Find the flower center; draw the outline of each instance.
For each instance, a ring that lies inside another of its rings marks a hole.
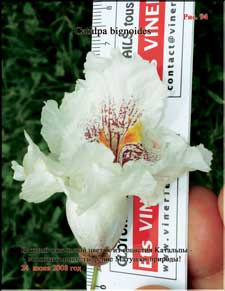
[[[137,121],[134,125],[129,128],[128,129],[122,137],[121,138],[119,132],[117,133],[117,137],[116,141],[117,141],[115,149],[113,146],[112,148],[113,141],[112,139],[111,144],[110,146],[110,142],[106,136],[105,133],[104,129],[101,129],[99,132],[99,136],[98,138],[100,143],[102,143],[109,148],[114,151],[115,156],[118,156],[121,150],[125,145],[130,144],[134,144],[141,143],[142,125],[140,121]],[[111,139],[113,138],[112,134],[110,135]]]
[[[125,163],[130,160],[136,160],[142,158],[148,159],[148,155],[142,144],[141,145],[143,128],[140,120],[141,114],[137,109],[135,103],[132,98],[127,105],[124,101],[119,107],[110,101],[108,105],[104,104],[101,110],[101,118],[94,122],[89,123],[86,129],[85,135],[88,141],[95,141],[99,142],[103,144],[107,147],[111,149],[115,157],[114,162],[118,162],[123,165]]]

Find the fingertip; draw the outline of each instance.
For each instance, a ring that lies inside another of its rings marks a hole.
[[[194,194],[201,195],[211,195],[215,196],[215,195],[212,190],[206,187],[200,186],[193,186],[190,188],[189,195],[196,195]]]
[[[218,207],[221,218],[224,224],[224,197],[225,185],[221,190],[219,195],[218,198]]]
[[[208,276],[220,270],[223,260],[221,255],[223,251],[223,231],[222,224],[218,209],[217,197],[210,189],[198,186],[190,188],[189,205],[189,254],[188,258],[189,264],[189,270],[192,277],[201,277]]]

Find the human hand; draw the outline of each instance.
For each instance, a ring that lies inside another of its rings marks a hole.
[[[222,189],[218,198],[216,196],[212,191],[206,188],[198,186],[196,186],[190,189],[189,200],[189,210],[188,247],[189,251],[188,258],[188,288],[193,289],[223,289],[223,240],[224,220],[223,205],[224,189]],[[170,289],[166,287],[153,285],[151,286],[144,286],[137,289],[137,290]]]

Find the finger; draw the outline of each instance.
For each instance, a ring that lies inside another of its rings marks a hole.
[[[218,207],[221,218],[224,224],[224,193],[225,187],[223,187],[223,188],[220,192],[218,199]]]
[[[201,187],[194,187],[190,190],[189,207],[189,269],[191,276],[192,284],[191,288],[222,288],[223,275],[221,271],[223,262],[223,252],[222,243],[223,239],[222,234],[222,224],[218,210],[216,197],[211,190]],[[160,286],[145,286],[136,290],[151,290],[155,289],[168,290],[168,288]]]
[[[143,290],[169,290],[169,288],[162,286],[156,285],[152,285],[150,286],[145,286],[137,288],[136,290],[140,290],[138,291]]]
[[[189,206],[189,254],[188,258],[189,266],[189,272],[191,277],[191,281],[197,282],[197,279],[208,277],[218,272],[222,269],[223,261],[223,228],[217,205],[217,198],[211,190],[197,186],[190,189]]]
[[[207,277],[195,278],[192,282],[192,287],[190,288],[197,289],[222,289],[223,291],[223,279],[224,279],[223,275],[223,271],[221,271],[217,273]]]

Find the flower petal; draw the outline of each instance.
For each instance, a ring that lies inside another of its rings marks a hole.
[[[147,161],[140,160],[136,161],[131,161],[127,163],[122,167],[117,163],[113,163],[114,157],[109,149],[103,145],[98,143],[88,143],[83,145],[77,153],[70,160],[70,162],[67,166],[66,174],[69,178],[66,186],[68,195],[77,205],[77,214],[81,215],[90,208],[94,207],[95,204],[98,204],[102,197],[107,196],[109,200],[113,197],[119,199],[131,195],[138,195],[145,203],[154,204],[159,200],[159,195],[153,196],[158,186],[149,169],[149,165]]]
[[[91,71],[95,71],[102,72],[107,68],[110,62],[111,61],[107,58],[101,57],[96,55],[92,52],[89,52],[87,55],[85,65],[84,63],[85,72]]]
[[[14,171],[13,179],[17,180],[18,181],[24,181],[25,179],[25,177],[24,168],[15,161],[12,161],[12,168]]]
[[[201,144],[195,147],[188,147],[185,155],[184,160],[189,171],[200,170],[200,171],[209,172],[212,159],[212,153],[204,147],[205,146]]]
[[[109,197],[105,195],[95,204],[85,212],[79,216],[77,213],[77,204],[69,197],[67,198],[66,207],[67,220],[74,235],[78,241],[81,246],[87,249],[102,249],[107,248],[112,249],[117,242],[120,236],[126,220],[127,216],[127,200],[125,197],[118,199],[116,195],[114,197],[113,195]]]
[[[61,151],[62,138],[65,124],[58,106],[57,102],[53,100],[48,100],[42,110],[41,120],[42,126],[41,133],[43,137],[47,142],[50,150],[51,152],[56,154],[59,155]]]
[[[61,179],[56,177],[50,173],[47,169],[45,164],[42,159],[35,162],[33,172],[27,176],[22,186],[22,191],[20,195],[20,198],[25,200],[29,202],[39,203],[44,201],[57,192],[63,192],[62,182]]]
[[[112,49],[111,56],[108,60],[104,59],[102,61],[99,57],[95,57],[92,53],[88,55],[85,65],[85,76],[86,80],[83,84],[88,88],[90,93],[96,95],[98,99],[106,100],[108,98],[116,104],[121,105],[123,100],[129,102],[131,96],[135,100],[138,110],[143,111],[143,118],[152,124],[153,127],[157,125],[162,115],[165,98],[168,94],[165,84],[159,78],[155,65],[143,60],[140,56],[136,55],[131,59],[127,59],[122,56],[118,49]],[[100,68],[98,66],[101,61]]]
[[[25,131],[25,136],[29,144],[28,149],[23,161],[23,167],[19,165],[15,162],[12,163],[12,168],[15,170],[14,175],[15,179],[25,180],[22,186],[22,191],[19,197],[29,202],[39,203],[45,200],[55,193],[64,191],[64,184],[63,179],[59,177],[54,175],[54,173],[60,172],[60,168],[56,161],[51,158],[47,157],[41,152],[36,144],[35,145],[29,136]]]
[[[211,152],[205,149],[203,145],[200,145],[196,147],[192,147],[188,145],[184,139],[171,130],[162,127],[157,129],[146,129],[143,135],[143,141],[148,151],[152,150],[147,145],[153,141],[160,147],[160,159],[151,165],[151,172],[155,178],[156,177],[160,178],[164,180],[164,184],[169,183],[173,181],[178,177],[189,171],[199,170],[204,171],[209,171],[212,158]],[[150,136],[154,138],[149,139]]]
[[[148,121],[154,126],[159,122],[162,112],[163,103],[166,95],[165,85],[159,79],[155,66],[142,59],[138,56],[135,56],[131,59],[125,59],[118,50],[113,48],[111,58],[101,58],[90,53],[87,56],[87,61],[85,65],[85,76],[86,80],[78,80],[75,89],[72,93],[66,93],[59,109],[56,102],[52,100],[47,101],[42,111],[42,115],[41,119],[42,127],[41,133],[47,142],[50,150],[61,159],[71,156],[84,141],[85,137],[84,133],[87,127],[88,122],[92,121],[96,124],[102,120],[102,106],[111,102],[115,105],[116,109],[115,113],[119,116],[122,104],[129,104],[131,98],[135,105],[135,109],[139,114],[143,113],[143,119]]]
[[[43,157],[43,155],[36,144],[34,144],[30,137],[25,130],[24,133],[26,139],[28,143],[28,149],[26,154],[25,154],[23,162],[24,172],[26,176],[33,171],[35,163],[41,158]]]
[[[123,166],[122,174],[119,178],[118,176],[118,180],[117,184],[119,189],[117,190],[122,193],[124,194],[122,195],[135,195],[139,196],[142,200],[144,202],[151,204],[155,198],[152,201],[152,196],[155,192],[157,185],[156,181],[149,170],[149,166],[147,161],[142,160],[138,160],[136,161],[131,161],[127,163]]]
[[[88,209],[98,202],[101,197],[106,195],[109,197],[111,192],[114,186],[115,175],[119,175],[121,168],[120,164],[113,163],[114,156],[110,150],[102,144],[96,143],[87,143],[82,145],[74,155],[68,160],[64,161],[65,174],[68,178],[66,185],[67,193],[71,198],[78,206],[77,213],[80,214]]]

